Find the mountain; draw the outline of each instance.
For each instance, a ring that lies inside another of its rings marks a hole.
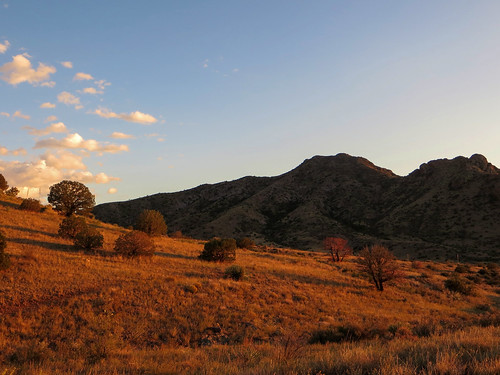
[[[476,154],[468,158],[459,156],[451,160],[443,159],[427,162],[406,177],[397,176],[392,171],[376,166],[365,158],[339,154],[334,156],[316,156],[305,161],[290,172],[274,177],[246,177],[233,181],[201,186],[177,193],[163,193],[124,202],[109,203],[96,206],[94,212],[98,219],[126,226],[132,225],[140,212],[145,209],[156,209],[165,216],[170,231],[181,230],[184,234],[198,238],[217,236],[237,237],[248,236],[260,243],[271,243],[303,249],[320,249],[323,237],[338,235],[347,237],[355,248],[360,248],[366,244],[380,242],[390,246],[398,255],[419,258],[446,259],[459,257],[478,260],[494,260],[500,258],[500,171],[483,156]]]

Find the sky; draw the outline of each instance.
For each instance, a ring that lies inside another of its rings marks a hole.
[[[341,152],[365,158],[400,175],[406,175],[429,160],[481,153],[493,164],[500,167],[500,1],[334,1],[259,0],[167,1],[50,1],[0,0],[0,173],[25,196],[45,197],[50,186],[64,179],[80,181],[92,190],[98,203],[126,200],[157,193],[185,190],[202,184],[233,180],[247,175],[272,176],[287,172],[314,155],[334,155]]]

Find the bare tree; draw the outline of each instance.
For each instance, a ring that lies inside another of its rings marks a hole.
[[[348,244],[348,240],[343,238],[337,237],[326,237],[324,241],[324,249],[329,252],[333,262],[341,262],[346,255],[352,255],[352,250]]]
[[[395,257],[386,247],[379,245],[372,245],[374,246],[364,248],[360,253],[360,257],[359,262],[361,270],[369,275],[377,290],[383,291],[385,282],[399,278],[402,276]]]

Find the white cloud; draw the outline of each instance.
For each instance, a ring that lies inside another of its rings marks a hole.
[[[113,194],[117,193],[118,190],[116,190],[118,189],[113,187],[108,189],[108,194]]]
[[[103,94],[103,91],[99,91],[97,90],[93,87],[83,88],[83,93],[95,95],[98,94]]]
[[[104,90],[106,86],[110,86],[112,84],[104,80],[97,80],[99,81],[94,81],[95,85],[101,90]]]
[[[108,183],[112,181],[119,181],[120,179],[118,178],[109,176],[104,173],[100,173],[95,176],[95,182],[99,184],[104,184]]]
[[[8,155],[9,151],[8,149],[2,146],[0,146],[0,155]]]
[[[6,112],[0,112],[0,115],[7,117],[10,117],[10,114]]]
[[[86,73],[80,72],[77,72],[73,78],[73,80],[90,80],[95,79],[92,76],[92,75]]]
[[[239,71],[239,69],[237,68],[235,68],[231,71],[234,73],[240,72]]]
[[[69,61],[65,61],[61,62],[61,65],[66,68],[70,69],[73,68],[73,63]]]
[[[13,57],[13,61],[0,66],[1,79],[14,86],[20,83],[25,82],[35,85],[41,82],[47,81],[50,79],[50,75],[56,72],[56,68],[52,66],[48,66],[40,62],[37,69],[33,69],[30,60],[24,55],[20,54]]]
[[[50,122],[57,121],[58,120],[57,116],[53,115],[48,116],[44,121],[46,124],[46,122]]]
[[[44,102],[46,103],[42,103],[40,106],[40,108],[55,108],[56,106],[55,104],[48,102]]]
[[[23,114],[20,110],[17,110],[12,116],[13,118],[18,117],[16,118],[21,118],[27,120],[29,120],[31,117],[28,115]]]
[[[6,40],[5,39],[4,43],[0,43],[0,53],[2,54],[6,52],[10,45],[10,43]]]
[[[59,122],[51,124],[43,129],[37,129],[29,127],[25,128],[30,129],[29,134],[38,136],[42,136],[47,135],[53,133],[67,133],[68,131],[64,123],[62,122]]]
[[[49,167],[53,167],[59,169],[80,170],[84,170],[88,169],[82,160],[82,156],[76,155],[70,152],[62,150],[60,150],[55,153],[47,152],[41,155],[40,158],[41,160],[45,160],[46,165]]]
[[[43,87],[48,87],[53,88],[56,84],[56,82],[52,81],[47,81],[49,82],[44,82],[40,85]]]
[[[116,118],[121,119],[125,121],[143,124],[143,125],[147,125],[152,124],[158,121],[156,118],[151,115],[143,113],[139,111],[131,112],[130,114],[124,113],[117,114],[109,110],[104,108],[105,109],[96,109],[93,113],[101,117],[106,118]]]
[[[69,135],[63,139],[58,140],[53,137],[36,142],[34,149],[43,148],[51,148],[74,149],[80,149],[92,152],[103,153],[116,153],[129,151],[128,145],[118,145],[105,142],[99,142],[95,140],[85,140],[77,133],[69,134]]]
[[[82,108],[81,104],[80,103],[80,99],[74,95],[68,92],[65,91],[60,93],[57,97],[58,101],[67,105],[74,105],[76,110]]]
[[[17,156],[20,155],[26,155],[27,153],[25,149],[24,148],[20,148],[13,150],[8,150],[6,147],[0,146],[0,155],[1,155],[5,156],[10,154],[11,155]]]
[[[111,138],[118,139],[134,139],[136,138],[132,135],[127,134],[119,132],[114,132],[111,134]]]

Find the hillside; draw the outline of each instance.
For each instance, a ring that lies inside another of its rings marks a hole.
[[[360,157],[339,154],[335,156],[316,156],[305,161],[292,171],[276,177],[246,177],[234,181],[202,186],[177,193],[162,193],[129,201],[103,204],[94,208],[96,217],[104,221],[129,227],[143,209],[156,209],[164,215],[171,231],[180,231],[195,238],[209,238],[215,236],[241,237],[248,236],[262,244],[275,244],[310,250],[318,250],[325,236],[342,235],[350,239],[355,249],[374,242],[381,242],[389,246],[400,256],[424,259],[456,259],[457,255],[470,260],[500,260],[500,184],[500,171],[480,155],[438,160],[423,164],[408,176],[401,177]]]
[[[445,279],[454,273],[456,263],[413,262],[399,261],[405,277],[398,283],[389,285],[383,293],[377,292],[358,270],[355,257],[334,266],[324,254],[290,249],[267,247],[237,251],[236,264],[245,267],[247,276],[242,282],[224,278],[225,264],[209,263],[196,259],[204,243],[194,240],[177,240],[166,237],[155,238],[156,254],[152,259],[129,260],[113,255],[114,240],[127,229],[91,220],[90,224],[104,234],[104,248],[95,255],[76,250],[70,242],[58,237],[57,230],[62,218],[50,211],[39,213],[19,211],[19,200],[0,198],[0,229],[7,237],[7,250],[12,260],[12,267],[0,273],[0,374],[85,374],[92,373],[125,374],[390,374],[444,373],[495,374],[500,370],[499,322],[498,311],[500,299],[498,281],[485,278],[488,268],[482,265],[469,266],[459,272],[475,282],[475,294],[467,296],[448,291],[444,286]],[[311,338],[333,337],[341,343],[310,344]],[[389,180],[396,177],[384,172]]]

